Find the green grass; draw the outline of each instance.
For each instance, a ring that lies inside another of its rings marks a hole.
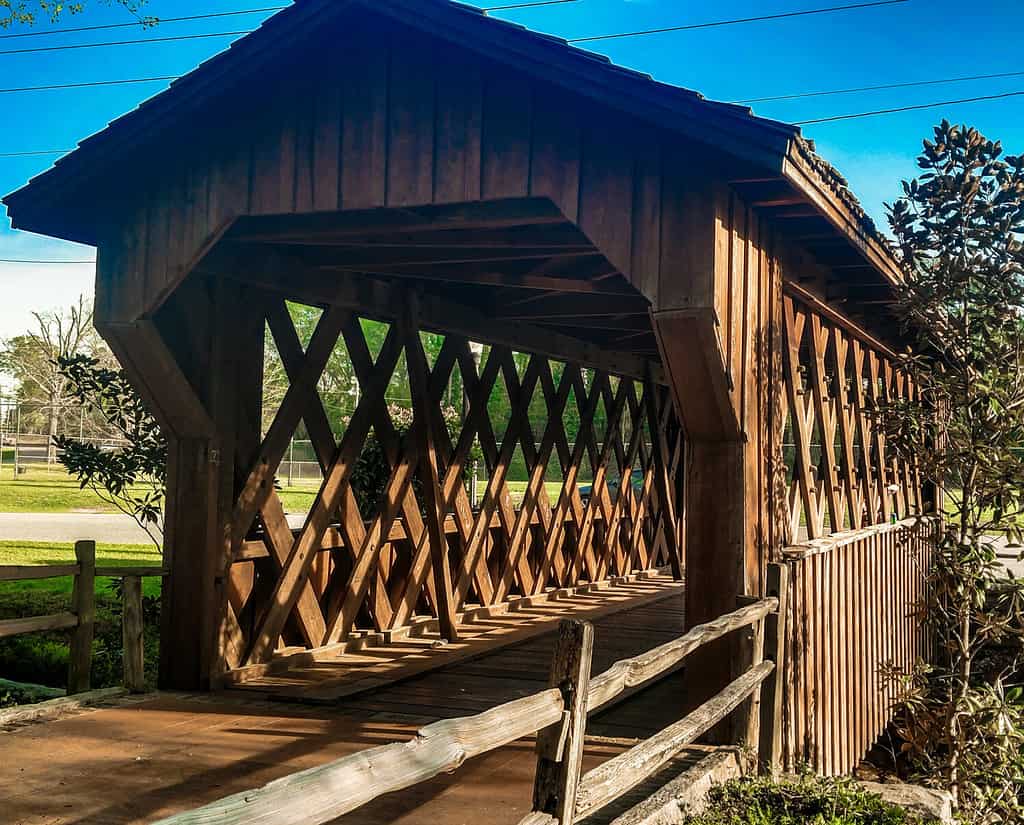
[[[75,559],[73,544],[54,542],[0,541],[0,565],[58,565],[74,563]],[[97,543],[97,566],[135,566],[152,565],[158,567],[162,561],[160,553],[151,545],[102,544]],[[2,610],[2,595],[11,592],[36,592],[42,597],[51,594],[70,594],[72,586],[72,577],[8,582],[0,582],[0,610]],[[155,595],[159,594],[160,578],[148,577],[143,580],[144,595]],[[97,591],[104,589],[111,580],[103,577],[97,579]]]
[[[56,631],[14,637],[0,640],[0,677],[62,688],[66,683],[68,651],[68,631]],[[96,581],[96,622],[93,658],[92,682],[94,687],[112,686],[121,683],[121,607],[117,580],[100,576]],[[0,619],[45,615],[71,610],[72,577],[55,578],[0,583]],[[0,564],[23,565],[42,565],[65,564],[74,561],[73,544],[67,543],[0,541]],[[144,612],[147,676],[153,682],[158,648],[158,600],[162,581],[156,577],[143,578]],[[137,566],[148,565],[159,566],[162,560],[154,547],[116,544],[97,544],[97,565]]]
[[[12,465],[5,465],[0,475],[0,512],[35,513],[82,512],[97,513],[117,513],[117,508],[101,499],[96,493],[87,489],[80,489],[79,484],[74,478],[61,470],[31,469],[15,478]]]
[[[777,782],[766,778],[745,778],[731,781],[712,789],[709,797],[710,803],[705,813],[685,819],[687,825],[801,825],[806,822],[815,825],[923,825],[925,820],[900,808],[883,802],[880,797],[867,792],[848,779],[821,779],[808,776],[798,780]]]

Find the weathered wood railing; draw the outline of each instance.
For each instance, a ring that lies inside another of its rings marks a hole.
[[[853,769],[883,733],[888,722],[895,689],[882,678],[882,668],[891,664],[908,671],[918,658],[928,660],[934,652],[930,638],[913,616],[914,606],[922,597],[938,527],[935,519],[909,519],[901,522],[856,530],[786,548],[783,555],[789,570],[789,631],[786,642],[786,693],[784,707],[784,764],[789,771],[805,764],[825,775],[843,775]]]
[[[89,690],[95,620],[95,578],[99,577],[122,578],[122,614],[124,686],[135,693],[145,689],[142,596],[142,577],[165,575],[163,569],[151,566],[96,567],[95,542],[83,540],[75,543],[76,564],[63,565],[0,565],[0,582],[46,579],[74,576],[71,611],[50,615],[0,620],[0,638],[30,633],[66,629],[71,630],[67,692],[71,695]]]
[[[282,777],[258,789],[235,794],[195,810],[164,819],[157,825],[314,825],[329,822],[364,805],[381,795],[404,789],[460,767],[464,761],[537,733],[537,764],[532,812],[522,823],[573,823],[610,802],[658,771],[687,746],[745,704],[749,720],[763,717],[767,724],[749,723],[746,745],[761,752],[765,762],[777,768],[779,728],[775,723],[782,670],[775,665],[782,653],[781,645],[765,643],[785,638],[786,569],[773,566],[772,576],[777,592],[707,624],[694,627],[683,636],[637,656],[619,661],[599,676],[590,679],[594,633],[590,623],[571,619],[560,623],[548,688],[469,717],[439,721],[425,727],[411,740],[360,751],[324,765]],[[661,732],[581,776],[587,716],[627,693],[669,674],[694,650],[725,635],[753,627],[752,665],[718,695]]]

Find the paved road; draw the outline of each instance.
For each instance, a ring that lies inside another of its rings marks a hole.
[[[98,514],[76,513],[45,514],[27,513],[0,513],[0,540],[44,541],[69,543],[81,539],[91,539],[102,543],[136,544],[148,545],[152,542],[147,533],[139,527],[131,517],[120,514]],[[304,514],[288,514],[288,522],[294,529],[303,526]]]
[[[0,540],[14,540],[60,542],[73,542],[79,539],[90,539],[106,543],[133,544],[151,544],[148,534],[130,517],[120,514],[94,514],[72,513],[48,514],[22,513],[0,513]]]

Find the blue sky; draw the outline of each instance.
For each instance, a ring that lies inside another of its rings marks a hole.
[[[982,0],[967,7],[956,0],[911,0],[900,5],[586,44],[623,65],[649,72],[661,81],[692,88],[713,99],[731,101],[771,95],[1024,70],[1020,46],[1024,33],[1019,0]],[[899,194],[899,180],[913,175],[921,140],[941,117],[971,123],[1015,153],[1024,152],[1024,97],[805,127],[805,134],[816,141],[819,150],[842,171],[877,222],[884,224],[883,202]],[[849,4],[852,0],[694,0],[582,0],[557,6],[500,12],[499,16],[564,37],[577,37]],[[68,148],[167,84],[155,84],[24,93],[0,93],[0,153]],[[0,54],[0,88],[184,73],[229,43],[231,37],[170,43],[21,54]],[[92,288],[93,269],[88,264],[46,265],[0,263],[0,339],[21,332],[30,324],[30,311],[65,305]],[[757,114],[788,121],[1024,90],[1022,77],[754,104]],[[148,32],[127,29],[0,39],[0,50],[246,29],[256,26],[267,13],[183,23],[166,23]],[[0,258],[90,260],[92,249],[11,231],[6,216],[0,223]],[[259,0],[150,0],[145,13],[166,17],[261,7]],[[8,193],[49,166],[54,157],[0,158],[0,191]],[[59,24],[69,26],[131,21],[126,11],[86,0],[88,10]],[[46,22],[32,29],[16,28],[2,34],[50,31]]]

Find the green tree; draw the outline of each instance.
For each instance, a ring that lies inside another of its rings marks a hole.
[[[1021,821],[1024,786],[1024,711],[1020,690],[1010,684],[1020,665],[1022,596],[998,562],[992,530],[1019,536],[1024,475],[1020,449],[1024,442],[1024,247],[1024,159],[1004,155],[1002,147],[974,129],[942,122],[923,146],[917,179],[903,183],[903,197],[889,208],[890,223],[908,273],[897,303],[917,354],[904,356],[903,364],[921,391],[919,400],[884,404],[878,411],[890,447],[917,464],[927,479],[946,491],[947,515],[920,613],[939,641],[938,662],[906,675],[899,723],[915,767],[949,787],[966,822]],[[997,667],[986,666],[996,645],[1006,655]]]
[[[57,367],[78,402],[104,419],[109,427],[119,435],[122,446],[113,449],[67,436],[59,436],[54,440],[62,463],[79,481],[82,487],[87,487],[131,517],[145,530],[158,549],[162,548],[163,514],[166,480],[167,445],[164,436],[122,370],[108,368],[95,358],[80,354],[58,358]]]

